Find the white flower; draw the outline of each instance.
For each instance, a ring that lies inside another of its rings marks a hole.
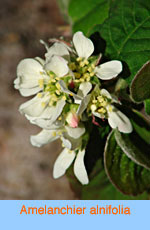
[[[57,55],[62,57],[68,61],[68,64],[75,77],[75,81],[78,82],[90,81],[90,80],[93,76],[97,76],[100,79],[105,80],[109,80],[116,77],[122,70],[122,66],[121,62],[116,60],[110,61],[100,65],[97,65],[97,59],[93,59],[91,55],[93,54],[94,50],[94,46],[91,40],[85,36],[84,35],[81,31],[77,32],[73,35],[73,47],[68,46],[68,45],[63,42],[56,40],[56,44],[55,42],[49,49],[46,44],[47,52],[45,55],[46,59],[46,63],[50,60],[53,55]]]
[[[92,112],[93,115],[103,119],[104,118],[108,119],[108,122],[112,129],[118,128],[119,131],[125,133],[131,133],[133,129],[130,121],[127,116],[120,111],[113,105],[112,104],[113,102],[117,103],[116,99],[113,99],[112,97],[107,90],[103,89],[99,90],[99,95],[92,98],[92,103],[90,104],[90,108]],[[95,91],[98,91],[98,88],[96,87]]]
[[[25,59],[20,62],[17,68],[17,78],[14,82],[16,88],[20,90],[21,94],[25,96],[29,96],[38,93],[34,98],[26,102],[20,106],[19,111],[24,114],[30,122],[48,130],[54,121],[55,122],[60,115],[66,103],[66,98],[60,90],[60,86],[58,82],[61,78],[65,76],[69,71],[69,69],[67,65],[67,61],[61,57],[54,55],[49,62],[45,63],[42,61],[39,62],[40,59],[37,60],[33,59]]]
[[[91,56],[94,50],[94,46],[91,40],[84,36],[82,32],[76,32],[73,37],[73,43],[78,56],[78,57],[82,59],[77,59],[80,60],[80,66],[89,66],[88,71],[91,76],[95,74],[97,77],[103,80],[109,80],[116,77],[122,70],[122,66],[121,62],[116,60],[107,62],[103,64],[96,66],[93,64],[92,63],[90,67],[89,65],[88,58]]]
[[[78,180],[83,184],[87,184],[88,182],[88,178],[86,170],[84,164],[84,160],[85,150],[80,151],[80,148],[82,140],[82,136],[85,132],[85,128],[81,125],[80,126],[76,128],[72,128],[68,126],[63,126],[58,129],[46,130],[42,130],[39,134],[32,136],[31,137],[31,142],[33,146],[40,147],[57,139],[61,137],[64,147],[65,147],[58,157],[54,165],[53,175],[55,179],[64,175],[66,171],[73,161],[75,158],[74,168],[74,172]],[[78,153],[76,153],[77,148],[78,149]]]
[[[88,184],[89,182],[88,176],[85,168],[84,161],[85,150],[79,150],[79,152],[77,154],[73,151],[70,152],[69,150],[65,148],[61,153],[57,159],[54,165],[53,174],[54,178],[58,178],[63,175],[64,175],[69,166],[71,165],[74,159],[75,159],[74,166],[74,173],[78,180],[84,185]]]

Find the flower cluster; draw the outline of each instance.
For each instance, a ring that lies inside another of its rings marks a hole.
[[[90,121],[90,117],[95,116],[101,119],[108,119],[108,122],[112,129],[116,128],[121,132],[128,133],[132,132],[132,126],[129,119],[113,105],[120,102],[112,96],[107,90],[101,87],[101,82],[107,80],[114,78],[122,71],[122,66],[121,62],[116,60],[107,62],[103,64],[99,64],[100,58],[92,55],[94,51],[94,46],[91,40],[84,36],[82,32],[74,33],[72,45],[67,45],[64,41],[58,40],[50,47],[42,41],[45,45],[47,51],[45,55],[45,60],[38,58],[32,59],[30,58],[22,60],[17,67],[17,77],[14,82],[15,88],[19,90],[22,96],[28,96],[37,95],[31,99],[20,106],[19,111],[32,123],[42,128],[42,131],[38,134],[31,137],[31,144],[38,147],[51,142],[59,138],[62,140],[63,151],[61,152],[54,165],[53,176],[57,178],[65,174],[66,170],[74,160],[74,173],[78,180],[83,184],[87,184],[89,180],[84,164],[85,146],[83,146],[83,137],[88,132],[86,129],[85,122]]]

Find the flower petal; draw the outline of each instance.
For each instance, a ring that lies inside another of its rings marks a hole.
[[[95,68],[95,72],[97,76],[98,77],[103,80],[109,80],[116,77],[122,70],[122,63],[120,61],[116,61],[117,60],[113,61],[110,61],[100,65]]]
[[[84,185],[84,184],[88,184],[89,182],[88,176],[85,168],[84,161],[85,150],[81,151],[79,151],[76,158],[74,165],[74,173],[78,180]]]
[[[47,62],[45,66],[45,70],[54,72],[58,77],[62,77],[66,75],[68,73],[69,69],[67,63],[67,61],[63,58],[59,56],[56,56],[56,55],[52,57],[49,62]]]
[[[31,143],[33,146],[40,147],[53,141],[54,141],[60,137],[57,135],[55,135],[55,130],[45,130],[43,129],[40,133],[36,135],[32,135],[30,138]]]
[[[46,60],[46,62],[49,62],[52,56],[57,55],[62,57],[68,60],[69,60],[69,52],[66,46],[62,43],[59,43],[57,42],[55,43],[49,48],[47,53],[45,54]]]
[[[67,148],[71,150],[75,150],[76,149],[80,146],[81,146],[82,138],[80,138],[76,139],[70,136],[69,135],[67,132],[63,132],[62,135],[61,139],[63,143],[63,145]]]
[[[86,109],[91,97],[91,94],[89,94],[83,98],[80,103],[80,105],[77,111],[77,115],[79,116],[83,115],[82,114],[85,110]]]
[[[94,46],[91,40],[84,36],[82,32],[76,32],[73,37],[73,43],[75,47],[77,53],[79,57],[82,57],[88,59],[86,58],[90,57],[94,50]]]
[[[26,118],[33,124],[37,125],[42,128],[45,129],[52,129],[52,127],[54,123],[60,115],[66,102],[63,100],[59,100],[56,105],[57,106],[53,106],[51,107],[47,106],[40,115],[41,116],[34,116],[34,117],[27,114],[26,113]],[[62,122],[58,122],[56,123],[61,123]],[[57,124],[59,125],[61,124]]]
[[[26,114],[32,117],[36,117],[40,116],[45,109],[49,101],[49,96],[44,95],[42,98],[38,98],[38,96],[36,96],[32,99],[24,103],[19,107],[19,111],[24,114]],[[44,107],[43,105],[42,103],[44,103]]]
[[[20,62],[17,67],[17,79],[14,81],[15,87],[16,88],[20,90],[23,88],[28,89],[24,92],[23,90],[21,93],[26,96],[34,95],[35,91],[32,89],[36,87],[36,93],[37,92],[41,90],[40,86],[39,88],[38,80],[42,78],[41,72],[43,72],[43,70],[42,66],[38,61],[34,59],[28,58],[29,59],[25,59]],[[31,87],[31,91],[30,93],[30,89]]]
[[[33,95],[38,93],[41,89],[42,88],[36,87],[32,88],[28,88],[30,89],[24,88],[19,88],[20,94],[25,97]]]
[[[100,91],[101,95],[102,95],[110,99],[112,99],[112,97],[109,92],[105,89],[101,89]]]
[[[89,82],[84,82],[80,84],[79,89],[77,94],[82,97],[84,97],[89,93],[92,88],[92,84]]]
[[[68,133],[68,135],[76,139],[77,139],[82,136],[85,132],[85,128],[84,127],[80,125],[80,127],[78,126],[77,128],[73,128],[68,126],[65,126],[66,130]]]
[[[110,125],[113,129],[118,128],[119,131],[125,133],[131,133],[133,129],[132,126],[132,125],[130,121],[127,116],[120,111],[114,107],[112,113],[111,111],[110,113],[108,109],[108,113],[109,116],[108,121]]]
[[[75,157],[75,153],[73,150],[70,154],[70,152],[66,147],[60,154],[55,162],[53,170],[53,176],[54,178],[58,178],[64,175],[66,171],[69,167],[73,161]]]

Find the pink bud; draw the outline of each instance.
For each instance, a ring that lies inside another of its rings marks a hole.
[[[79,119],[76,113],[69,113],[66,120],[68,123],[70,127],[74,128],[78,127]]]

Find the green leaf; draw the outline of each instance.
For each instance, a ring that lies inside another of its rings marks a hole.
[[[144,101],[145,109],[146,112],[149,116],[150,114],[150,99],[148,99]]]
[[[142,66],[142,67],[138,72],[134,78],[131,84],[130,93],[131,91],[131,96],[133,100],[133,101],[138,102],[142,102],[146,99],[150,98],[150,61],[147,62],[147,63]]]
[[[146,143],[150,145],[150,124],[145,118],[139,111],[133,110],[135,112],[130,113],[130,115],[129,116],[132,123],[133,127],[136,132]]]
[[[86,200],[136,200],[134,199],[143,200],[148,199],[148,195],[146,192],[135,197],[122,194],[121,192],[116,189],[114,185],[110,182],[104,170],[102,159],[99,159],[96,164],[89,177],[90,181],[90,183],[88,185],[84,186],[79,183],[75,177],[73,171],[73,167],[70,167],[68,171],[67,170],[67,175],[69,179],[70,184],[72,189],[75,193],[77,198],[79,199]]]
[[[145,63],[150,59],[150,4],[149,0],[122,0],[118,1],[112,1],[110,13],[108,19],[104,22],[103,26],[96,27],[97,31],[99,31],[102,37],[106,42],[106,50],[105,54],[111,59],[117,59],[123,61],[128,65],[130,72],[130,76],[126,76],[127,83],[130,83],[137,72],[143,65]]]
[[[118,145],[115,139],[114,131],[112,131],[109,136],[107,142],[105,149],[104,159],[105,163],[105,169],[108,176],[110,180],[116,187],[117,188],[125,194],[129,195],[133,195],[135,196],[142,193],[150,188],[150,171],[136,164],[128,158]]]
[[[121,133],[117,130],[115,130],[115,135],[116,141],[119,146],[126,155],[133,161],[137,164],[138,164],[148,169],[150,169],[150,146],[147,145],[134,131],[130,134],[125,134]]]
[[[71,0],[69,6],[69,14],[73,22],[73,32],[79,31],[83,31],[86,35],[88,32],[94,25],[103,23],[106,18],[108,17],[109,5],[109,0]]]

